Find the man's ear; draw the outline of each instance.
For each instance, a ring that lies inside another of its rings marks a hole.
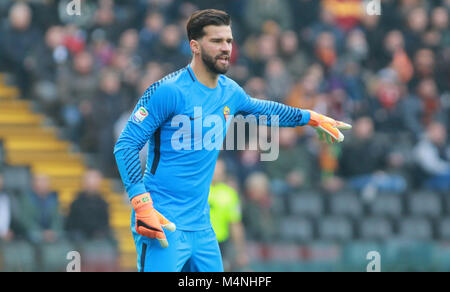
[[[191,40],[190,43],[191,51],[193,55],[196,55],[200,54],[200,45],[198,41],[196,40]]]

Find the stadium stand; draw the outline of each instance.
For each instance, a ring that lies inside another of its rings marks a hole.
[[[280,149],[280,160],[275,163],[264,163],[255,158],[258,152],[225,151],[224,156],[245,208],[250,202],[243,183],[254,172],[266,173],[275,192],[254,206],[254,220],[275,219],[276,238],[260,242],[250,229],[261,224],[248,224],[249,253],[252,257],[252,269],[258,271],[366,270],[368,251],[380,251],[384,270],[450,270],[450,153],[448,139],[450,131],[450,34],[448,28],[450,3],[444,0],[382,1],[382,15],[372,16],[364,13],[364,0],[307,0],[303,1],[241,0],[211,1],[206,0],[124,1],[86,1],[86,12],[80,17],[67,15],[61,1],[22,0],[31,10],[28,27],[10,14],[16,1],[2,0],[0,4],[0,172],[4,178],[4,188],[14,196],[29,189],[33,173],[44,173],[50,176],[52,188],[58,192],[62,215],[67,215],[69,207],[82,187],[82,176],[90,167],[98,166],[106,177],[102,184],[103,195],[110,208],[110,221],[118,246],[99,241],[79,245],[66,239],[56,243],[45,243],[36,248],[17,234],[12,238],[0,239],[0,271],[64,270],[66,249],[78,249],[89,255],[84,270],[136,270],[136,252],[130,229],[130,209],[114,164],[111,147],[137,100],[148,86],[163,76],[187,64],[190,52],[184,25],[187,18],[195,9],[216,8],[227,10],[233,18],[234,50],[228,75],[239,83],[251,96],[315,110],[355,125],[341,146],[328,146],[317,142],[314,132],[302,127],[295,129],[296,137],[288,135]],[[11,22],[23,30],[17,34]]]
[[[334,215],[340,216],[344,216],[353,218],[357,218],[362,216],[364,212],[363,206],[356,193],[345,193],[343,194],[338,193],[331,195],[329,199],[329,203],[330,213]]]
[[[0,136],[4,150],[4,163],[7,165],[4,170],[5,187],[15,191],[24,192],[29,188],[30,174],[43,173],[49,175],[52,189],[58,192],[62,213],[66,215],[68,207],[81,187],[81,177],[87,168],[81,153],[72,151],[71,143],[58,137],[57,131],[54,127],[46,125],[44,116],[33,111],[31,101],[18,99],[19,92],[15,87],[2,83],[0,87]],[[114,192],[111,180],[105,179],[103,183],[103,188],[105,192],[105,199],[109,204],[112,211],[110,220],[118,240],[121,257],[119,261],[120,269],[131,269],[135,267],[135,257],[128,254],[134,252],[134,244],[131,240],[129,228],[130,209],[123,199],[121,194]],[[54,262],[57,257],[47,250],[54,251],[56,249],[44,245],[43,249],[44,269],[50,270],[55,266]],[[21,252],[11,251],[11,258],[4,259],[7,266],[14,255]],[[59,249],[63,248],[67,252],[71,250],[68,246],[64,247],[58,245]],[[66,263],[65,258],[59,257],[59,264]],[[23,253],[25,258],[29,253],[26,249]],[[17,248],[22,248],[21,244]]]
[[[389,219],[382,217],[363,217],[359,223],[358,230],[359,234],[359,238],[363,240],[367,240],[384,241],[390,239],[394,233],[393,226]]]
[[[297,217],[284,217],[279,221],[280,234],[280,238],[282,238],[289,242],[305,243],[309,242],[315,238],[315,228],[313,224],[314,221],[307,218]]]
[[[403,216],[403,197],[395,195],[384,194],[377,197],[369,206],[370,214],[374,216],[386,216],[392,219],[398,218]]]
[[[295,193],[288,197],[289,202],[288,203],[289,208],[292,215],[305,216],[309,216],[317,218],[324,214],[324,197],[316,192],[305,192],[303,193]]]
[[[325,216],[319,219],[318,226],[319,239],[325,240],[341,242],[347,242],[353,239],[354,233],[354,229],[352,221],[344,217],[340,216],[329,216]]]

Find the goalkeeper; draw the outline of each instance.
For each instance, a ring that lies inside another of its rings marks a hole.
[[[208,201],[209,190],[219,150],[212,145],[204,145],[207,127],[200,128],[201,136],[191,135],[184,135],[189,147],[178,150],[173,147],[174,137],[181,132],[186,132],[186,125],[172,122],[178,116],[189,116],[190,125],[188,129],[198,130],[198,124],[203,125],[213,116],[219,117],[222,124],[222,132],[214,136],[222,142],[230,124],[229,116],[241,115],[267,116],[267,125],[270,126],[272,117],[278,116],[280,126],[289,127],[309,125],[314,127],[322,138],[330,142],[340,142],[345,138],[338,129],[350,129],[350,125],[326,117],[311,111],[291,107],[275,102],[254,99],[247,95],[238,84],[224,75],[229,67],[233,40],[229,15],[222,11],[210,9],[196,12],[188,19],[187,32],[193,57],[189,65],[167,76],[151,85],[140,99],[117,142],[114,151],[119,171],[133,207],[131,227],[138,255],[137,261],[138,271],[224,271],[219,246],[214,232],[211,226]],[[149,142],[147,166],[142,177],[138,152]],[[201,114],[193,108],[201,109]]]

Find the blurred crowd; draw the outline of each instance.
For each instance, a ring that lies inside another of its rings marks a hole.
[[[69,240],[73,242],[100,240],[107,241],[115,246],[115,240],[110,225],[109,206],[103,198],[101,186],[102,176],[101,172],[92,169],[87,171],[84,176],[82,188],[68,208],[64,216],[57,192],[51,189],[49,176],[42,174],[37,174],[32,177],[30,187],[21,191],[16,189],[12,190],[5,186],[4,176],[0,171],[0,241],[24,240],[33,244],[49,244]]]
[[[270,232],[257,233],[263,229],[270,231],[271,196],[309,189],[318,189],[328,194],[351,188],[367,196],[379,192],[405,193],[410,190],[425,188],[445,193],[450,191],[450,151],[447,137],[450,129],[450,59],[449,0],[381,0],[381,15],[367,15],[363,0],[254,0],[200,1],[176,0],[81,1],[81,16],[68,16],[66,10],[67,1],[7,1],[0,3],[0,67],[13,74],[24,98],[36,101],[41,107],[82,151],[95,156],[103,173],[110,177],[118,177],[112,152],[114,143],[136,102],[149,85],[171,72],[189,64],[191,54],[185,30],[186,19],[197,9],[214,8],[223,9],[231,15],[234,40],[229,76],[235,80],[253,97],[273,100],[301,108],[310,109],[353,124],[353,131],[346,133],[346,141],[340,145],[326,145],[317,141],[314,131],[306,127],[280,129],[280,155],[275,162],[261,162],[259,150],[223,151],[222,156],[245,204],[243,215],[255,238],[265,240]]]

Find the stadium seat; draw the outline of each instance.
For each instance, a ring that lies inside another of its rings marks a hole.
[[[318,217],[322,216],[324,209],[324,201],[322,195],[318,193],[310,192],[312,193],[307,193],[295,194],[288,196],[288,204],[290,211],[291,215],[296,216],[305,216]]]
[[[450,241],[450,217],[444,217],[438,221],[437,231],[438,239],[446,241]]]
[[[403,239],[420,240],[431,240],[433,237],[433,232],[431,223],[425,218],[421,217],[409,217],[400,219],[399,224],[399,237]]]
[[[111,241],[107,240],[93,240],[91,241],[85,241],[81,244],[80,249],[82,270],[87,272],[106,271],[113,272],[118,270],[118,252],[116,248]]]
[[[17,98],[17,97],[19,94],[19,90],[15,87],[3,85],[3,86],[0,87],[0,99],[3,99],[8,100]],[[3,80],[2,81],[3,83]]]
[[[332,215],[343,216],[349,216],[355,218],[359,216],[363,213],[363,207],[361,202],[357,195],[353,193],[345,193],[341,194],[337,194],[331,195],[329,199],[329,203],[330,211]]]
[[[440,216],[442,207],[441,208],[441,203],[440,199],[438,195],[432,192],[419,192],[421,193],[416,193],[409,196],[407,201],[409,212],[411,216],[426,216],[434,218]]]
[[[355,240],[347,243],[343,245],[342,252],[342,259],[341,268],[343,271],[366,272],[368,262],[367,257],[368,253],[374,251],[379,252],[381,256],[382,252],[381,245],[374,241]],[[383,265],[383,259],[382,259],[381,265]]]
[[[275,215],[279,216],[283,216],[287,214],[286,201],[286,196],[282,195],[273,195],[272,197],[271,195],[272,205],[272,209]]]
[[[21,125],[26,126],[37,125],[42,124],[44,120],[44,116],[39,114],[31,114],[33,115],[26,113],[14,114],[10,114],[2,113],[0,116],[0,124],[3,125]]]
[[[7,151],[65,151],[69,153],[70,145],[67,141],[63,141],[55,139],[51,140],[38,140],[40,139],[33,140],[25,138],[14,138],[9,139],[5,141],[4,146]]]
[[[348,219],[344,217],[339,216],[330,216],[319,219],[318,226],[318,231],[320,240],[343,241],[347,241],[352,239],[353,235],[353,229],[352,222]]]
[[[76,247],[72,244],[65,241],[49,244],[43,244],[39,246],[40,253],[41,259],[41,263],[42,271],[49,272],[59,272],[66,271],[66,267],[69,262],[66,257],[69,252],[76,250]]]
[[[310,241],[314,239],[314,229],[313,222],[307,218],[297,217],[285,217],[280,220],[279,228],[280,235],[284,241],[303,242],[301,243]]]
[[[402,216],[403,212],[402,197],[397,195],[388,195],[384,194],[378,196],[369,206],[370,213],[374,216],[388,216],[391,218],[397,218]]]
[[[391,223],[387,218],[381,217],[370,217],[366,218],[362,218],[358,225],[359,237],[363,240],[385,240],[391,237],[393,233],[393,227]]]
[[[441,198],[442,202],[442,215],[445,216],[450,216],[450,197],[447,193],[447,195],[443,195]]]
[[[27,167],[15,166],[9,166],[5,168],[3,173],[4,179],[4,185],[5,189],[17,191],[21,192],[25,192],[30,189],[30,184],[31,178],[30,173]]]
[[[24,241],[17,241],[13,242],[0,244],[0,255],[2,271],[7,272],[32,272],[36,270],[37,266],[36,257],[36,253],[33,247],[28,243]]]

